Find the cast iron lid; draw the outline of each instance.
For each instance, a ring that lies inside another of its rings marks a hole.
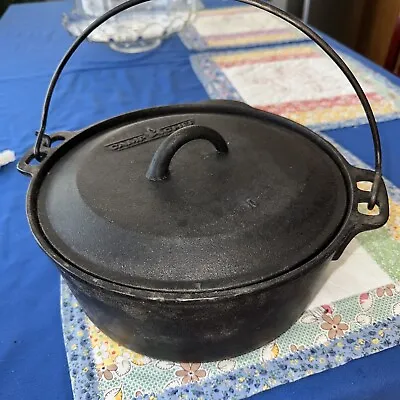
[[[347,187],[339,164],[337,152],[324,140],[304,127],[282,118],[239,104],[218,102],[205,104],[165,107],[131,113],[100,123],[81,132],[53,154],[57,159],[43,178],[39,192],[37,212],[40,225],[47,239],[64,258],[77,267],[100,278],[131,287],[155,290],[211,290],[236,287],[271,278],[295,268],[321,252],[337,234],[348,208]],[[168,159],[153,161],[153,171],[149,171],[149,165],[162,142],[158,155],[166,151],[170,153],[169,175],[162,180],[157,169],[168,168]],[[168,136],[169,144],[162,143]],[[178,150],[179,145],[187,141],[185,145]]]

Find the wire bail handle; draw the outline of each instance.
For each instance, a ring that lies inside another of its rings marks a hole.
[[[369,102],[357,79],[345,63],[327,42],[299,19],[282,10],[268,3],[267,0],[236,0],[236,1],[250,5],[268,12],[282,19],[298,29],[316,43],[335,63],[344,74],[355,91],[361,103],[367,118],[370,128],[374,146],[375,158],[375,174],[370,194],[368,208],[371,209],[375,206],[380,183],[382,176],[382,159],[380,138],[376,120]],[[73,43],[63,57],[57,67],[51,79],[45,98],[42,111],[41,122],[34,147],[34,157],[40,162],[44,156],[41,150],[42,146],[47,147],[51,147],[51,141],[49,136],[45,133],[47,122],[50,103],[56,84],[65,66],[73,54],[80,45],[95,29],[115,15],[137,5],[150,1],[151,0],[129,0],[111,9],[91,23]]]

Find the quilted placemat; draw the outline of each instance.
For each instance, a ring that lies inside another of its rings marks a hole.
[[[193,68],[211,98],[239,100],[258,108],[285,116],[311,128],[323,130],[359,125],[367,122],[359,101],[351,86],[335,64],[312,42],[304,42],[270,48],[263,48],[224,52],[209,52],[190,56]],[[370,102],[378,122],[399,118],[400,114],[400,89],[385,77],[360,63],[347,54],[341,55],[359,80]]]
[[[251,6],[236,6],[231,7],[212,9],[205,9],[197,13],[195,20],[186,26],[186,27],[179,35],[182,41],[189,50],[198,50],[217,49],[235,47],[245,47],[270,44],[293,42],[303,40],[309,40],[306,36],[292,26],[271,14]]]
[[[324,370],[396,345],[400,343],[400,283],[400,265],[398,261],[400,256],[400,190],[386,180],[391,204],[391,216],[386,226],[378,230],[362,234],[350,244],[339,261],[330,263],[330,277],[298,322],[288,331],[271,343],[257,350],[237,358],[210,363],[176,363],[152,359],[128,350],[109,339],[90,322],[63,281],[61,287],[61,309],[65,344],[75,399],[104,399],[108,400],[145,399],[200,399],[207,400],[231,398],[242,399],[259,392]],[[334,143],[351,164],[367,168],[362,162],[338,145]],[[359,183],[365,190],[369,190],[368,183]]]

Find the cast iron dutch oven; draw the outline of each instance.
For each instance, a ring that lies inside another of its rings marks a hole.
[[[51,81],[44,106],[42,121],[35,146],[19,161],[18,170],[32,177],[27,196],[27,215],[32,232],[42,249],[57,265],[63,277],[93,323],[113,339],[133,350],[156,358],[184,361],[204,361],[226,358],[252,350],[272,340],[289,328],[305,309],[326,278],[326,265],[332,260],[336,260],[353,237],[360,232],[381,227],[387,221],[389,210],[387,193],[381,175],[381,150],[377,125],[367,99],[356,79],[338,55],[317,35],[300,21],[261,0],[243,1],[279,16],[312,38],[336,63],[354,87],[368,118],[374,142],[376,162],[375,171],[363,170],[350,165],[336,149],[319,135],[293,121],[232,101],[211,101],[198,104],[176,105],[135,111],[100,122],[78,132],[65,132],[47,135],[45,129],[51,95],[62,70],[76,48],[96,27],[117,13],[145,1],[130,0],[105,14],[88,27],[64,56]],[[379,209],[378,216],[358,212],[360,202]],[[372,182],[371,191],[358,190],[357,181]]]

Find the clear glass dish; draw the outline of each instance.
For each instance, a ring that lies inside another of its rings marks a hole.
[[[117,51],[128,53],[135,53],[147,51],[155,48],[167,37],[174,33],[180,32],[189,21],[193,19],[196,11],[196,0],[153,0],[147,3],[141,4],[125,11],[113,17],[95,30],[88,39],[94,42],[108,43],[111,48]],[[80,35],[86,27],[98,17],[117,5],[121,4],[124,0],[75,0],[75,5],[72,12],[63,16],[63,25],[70,34],[76,37]]]

